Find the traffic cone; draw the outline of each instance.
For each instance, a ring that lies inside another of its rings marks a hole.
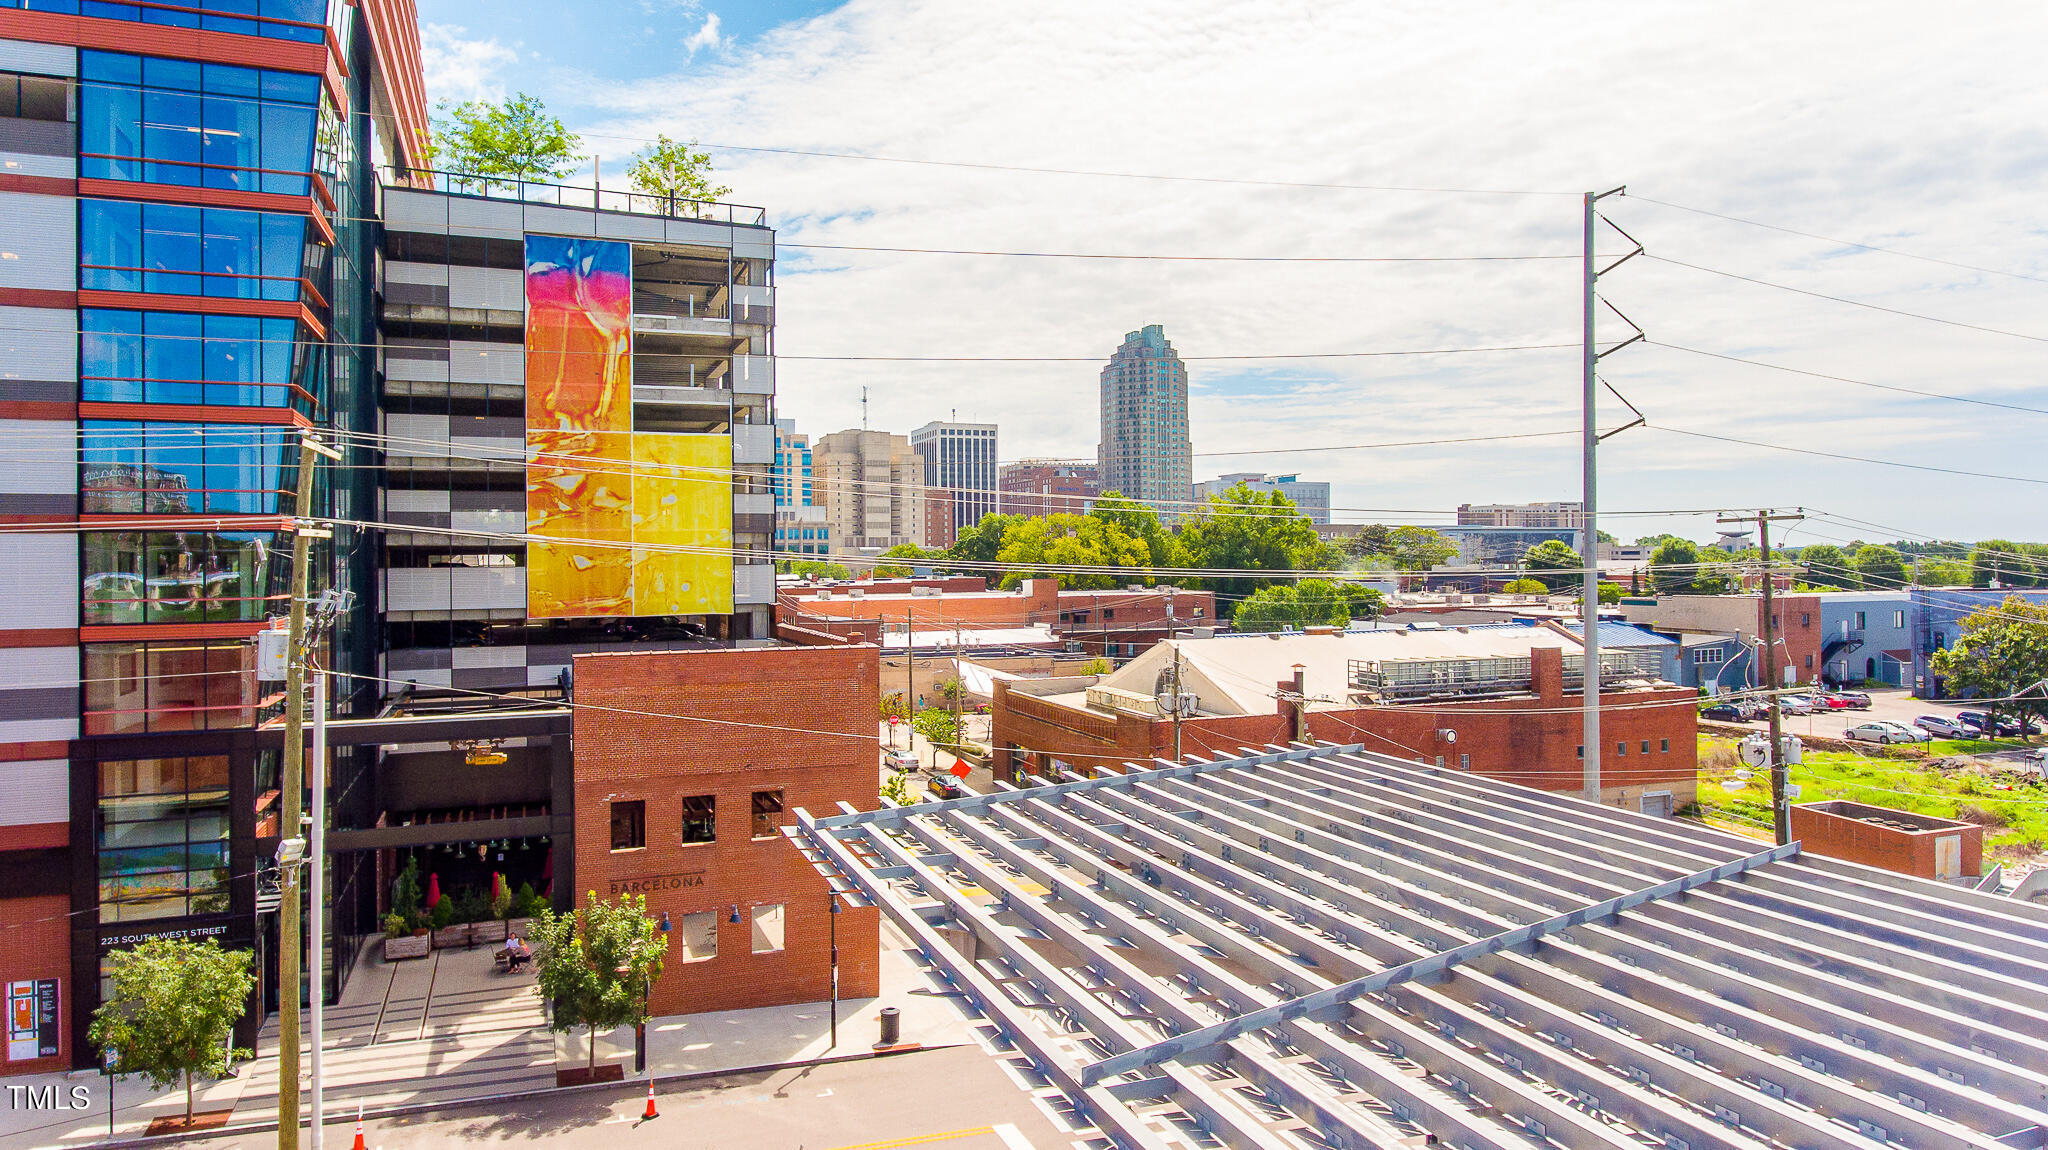
[[[646,1105],[643,1116],[643,1121],[652,1120],[659,1117],[656,1105],[653,1083],[650,1077],[648,1085],[648,1091]]]
[[[358,1117],[355,1126],[354,1140],[352,1150],[367,1150],[364,1133],[362,1114],[362,1106],[359,1102]]]

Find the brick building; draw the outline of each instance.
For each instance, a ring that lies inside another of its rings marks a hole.
[[[1508,625],[1439,631],[1313,632],[1306,634],[1174,640],[1160,644],[1113,674],[996,684],[993,737],[997,777],[1117,768],[1124,762],[1174,757],[1175,722],[1162,716],[1154,697],[1169,686],[1177,663],[1181,692],[1196,695],[1197,713],[1177,724],[1184,755],[1216,756],[1306,736],[1334,742],[1367,742],[1388,753],[1545,789],[1576,792],[1582,784],[1579,694],[1583,650],[1577,637],[1560,628]],[[1696,693],[1658,679],[1648,649],[1603,650],[1603,802],[1665,814],[1694,800],[1696,767]]]
[[[1217,624],[1213,592],[1161,587],[1156,588],[1091,591],[1061,591],[1058,596],[1059,615],[1055,627],[1069,650],[1115,658],[1132,658],[1162,640],[1193,628],[1212,627]]]
[[[878,620],[894,631],[911,624],[918,632],[937,634],[951,629],[1020,628],[1049,625],[1068,651],[1126,659],[1179,632],[1215,625],[1214,593],[1167,587],[1077,591],[1060,590],[1054,579],[1025,580],[1015,591],[989,591],[981,580],[956,579],[824,586],[799,585],[784,587],[779,599],[780,618],[785,624],[837,631],[835,624],[848,620]]]
[[[1099,466],[1094,463],[1079,463],[1050,460],[1027,460],[1000,466],[1000,513],[1038,517],[1060,514],[1085,514],[1101,491]]]
[[[1801,842],[1805,851],[1918,877],[1946,881],[1978,878],[1983,868],[1983,827],[1975,824],[1842,800],[1834,800],[1791,806],[1789,818],[1792,838]]]
[[[1764,629],[1762,596],[1756,592],[1725,595],[1660,595],[1653,599],[1625,601],[1620,608],[1629,623],[1673,634],[1736,634],[1753,649]],[[1812,684],[1821,676],[1827,631],[1823,621],[1822,595],[1777,593],[1772,597],[1779,644],[1777,664],[1780,676],[1787,684]]]
[[[877,648],[861,645],[578,656],[576,663],[575,901],[644,893],[650,911],[671,922],[669,953],[650,1000],[657,1015],[821,1001],[831,994],[829,895],[822,879],[779,832],[798,808],[833,814],[841,801],[870,810],[878,804],[875,731],[879,671]],[[878,994],[879,922],[873,909],[847,909],[838,916],[841,995],[857,999]],[[653,718],[646,713],[715,717],[715,721]]]

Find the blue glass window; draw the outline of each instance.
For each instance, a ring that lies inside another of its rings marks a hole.
[[[88,177],[288,194],[307,194],[322,87],[315,75],[91,51],[81,52],[81,174]]]
[[[324,263],[308,267],[304,216],[170,204],[80,200],[80,285],[89,289],[290,301],[301,299],[301,275],[318,274]]]
[[[90,16],[100,18],[224,32],[312,43],[323,42],[328,0],[181,0],[175,5],[118,0],[0,0],[0,8]]]
[[[86,308],[81,311],[81,397],[88,402],[145,402],[281,408],[288,406],[311,416],[323,390],[325,349],[298,321],[278,318],[143,312]]]
[[[288,589],[282,585],[289,562],[276,562],[274,533],[214,532],[92,532],[81,535],[83,580],[82,595],[83,620],[89,625],[260,621],[289,608]]]
[[[89,513],[212,514],[276,514],[291,507],[289,467],[296,467],[296,431],[275,426],[121,421],[87,421],[82,424],[82,484],[84,510]]]

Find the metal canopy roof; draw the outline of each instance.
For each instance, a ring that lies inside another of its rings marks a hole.
[[[799,818],[786,832],[850,900],[879,903],[987,1018],[1021,1075],[1089,1141],[1123,1147],[1598,1147],[2041,1147],[2048,1144],[2048,908],[1819,858],[1699,828],[1338,745],[1264,751],[881,811]]]

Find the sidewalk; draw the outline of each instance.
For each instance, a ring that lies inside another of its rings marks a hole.
[[[370,1113],[393,1107],[447,1103],[553,1089],[555,1064],[582,1065],[589,1049],[582,1030],[560,1036],[547,1031],[530,974],[496,974],[489,948],[435,951],[429,958],[385,964],[374,939],[361,956],[342,1002],[328,1007],[324,1073],[329,1138],[346,1137],[359,1103]],[[894,1005],[901,1013],[901,1041],[932,1047],[973,1043],[978,1018],[924,965],[906,938],[884,919],[882,926],[881,997],[840,1002],[838,1046],[830,1047],[828,1003],[656,1018],[649,1025],[650,1071],[659,1078],[794,1064],[867,1053],[876,1039],[880,1008]],[[108,1139],[108,1079],[86,1071],[10,1078],[0,1089],[0,1150],[33,1150],[100,1143]],[[232,1110],[229,1130],[274,1123],[277,1091],[276,1018],[270,1019],[259,1036],[260,1057],[241,1066],[237,1077],[198,1085],[195,1112]],[[183,1089],[155,1092],[133,1077],[115,1086],[115,1137],[125,1140],[141,1136],[153,1118],[183,1114]],[[73,1087],[85,1086],[90,1100],[83,1110],[29,1110],[13,1104],[8,1087],[54,1088],[68,1102]],[[598,1037],[598,1060],[623,1062],[632,1075],[634,1035],[630,1028]],[[311,1101],[302,1092],[302,1114]]]

